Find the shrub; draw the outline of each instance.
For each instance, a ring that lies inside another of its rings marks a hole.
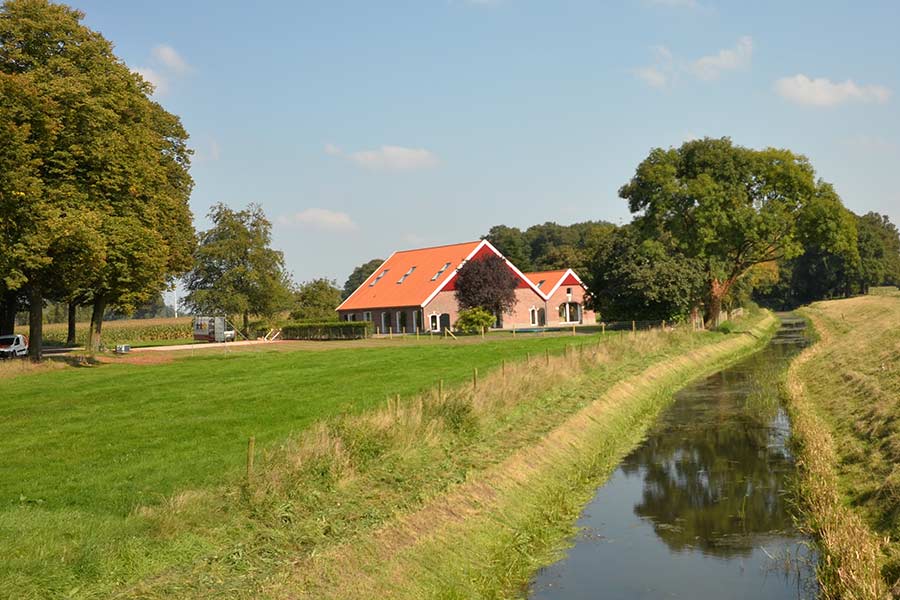
[[[373,323],[366,321],[339,321],[335,322],[293,322],[282,326],[282,338],[290,340],[326,340],[349,339],[360,339],[370,336],[373,330]]]
[[[490,328],[496,320],[493,314],[483,308],[478,307],[467,309],[460,311],[458,320],[455,325],[456,329],[464,333],[475,334],[479,333],[484,329]]]

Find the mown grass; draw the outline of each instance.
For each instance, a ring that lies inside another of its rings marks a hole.
[[[817,303],[800,311],[814,325],[819,341],[793,362],[787,376],[787,388],[802,476],[801,487],[809,526],[818,537],[822,558],[818,572],[823,598],[879,599],[897,595],[900,576],[900,543],[896,542],[900,532],[900,390],[900,299],[880,295]]]
[[[453,488],[534,443],[569,416],[592,403],[602,391],[656,363],[727,338],[715,333],[658,332],[590,337],[548,337],[462,345],[445,343],[308,352],[271,352],[206,356],[151,366],[121,364],[20,375],[15,381],[17,393],[0,400],[1,413],[9,416],[10,435],[0,439],[0,451],[12,460],[0,476],[0,546],[10,549],[0,567],[0,594],[23,598],[68,597],[227,597],[294,596],[303,584],[282,595],[279,582],[292,581],[294,566],[354,540],[374,538],[400,515],[414,513]],[[263,447],[252,487],[242,483],[246,438],[255,434]],[[520,359],[530,351],[531,363],[508,364],[505,378],[498,369],[502,360]],[[481,370],[477,394],[467,385],[474,365]],[[437,399],[433,386],[442,377],[449,393]],[[577,342],[589,345],[562,355],[563,347]],[[385,409],[385,397],[402,396]]]

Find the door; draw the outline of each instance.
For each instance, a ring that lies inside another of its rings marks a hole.
[[[442,332],[450,329],[450,315],[446,313],[440,314],[440,331]]]

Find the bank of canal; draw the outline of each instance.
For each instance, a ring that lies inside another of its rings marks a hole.
[[[766,348],[737,364],[679,392],[643,442],[623,462],[586,507],[579,520],[580,535],[563,560],[542,570],[532,583],[530,596],[533,600],[680,598],[703,599],[782,599],[815,598],[814,557],[807,540],[793,525],[789,485],[795,469],[789,446],[790,424],[779,397],[778,380],[790,359],[807,343],[803,321],[783,316],[780,330]]]

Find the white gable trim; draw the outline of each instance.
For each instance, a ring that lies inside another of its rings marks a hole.
[[[341,310],[345,303],[346,303],[355,295],[369,283],[373,276],[376,276],[391,259],[397,252],[396,251],[391,253],[391,254],[387,259],[383,261],[381,265],[367,277],[365,281],[352,292],[335,310],[337,311]]]
[[[482,248],[487,247],[496,255],[503,259],[507,266],[534,291],[541,297],[546,300],[539,290],[532,281],[494,247],[487,239],[483,239],[469,254],[462,262],[426,299],[420,306],[423,308],[434,299],[435,296],[442,291],[457,274],[460,268],[475,256]]]
[[[576,280],[581,287],[586,291],[588,290],[578,275],[570,268],[560,277],[556,284],[552,289],[546,296],[544,299],[549,300],[550,298],[557,290],[562,284],[563,281],[571,274]]]

